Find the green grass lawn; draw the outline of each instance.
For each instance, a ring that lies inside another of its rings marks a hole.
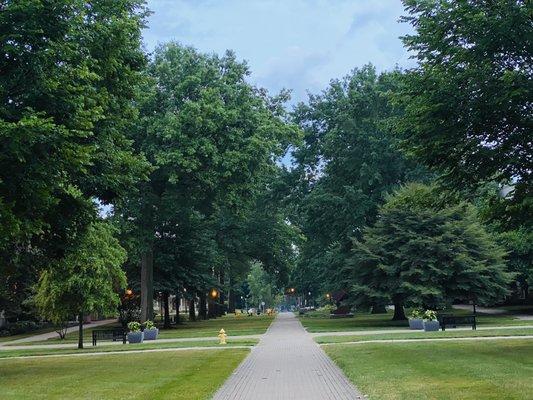
[[[343,370],[351,381],[372,400],[457,400],[499,400],[503,399],[528,400],[533,398],[533,340],[524,339],[508,341],[500,340],[477,342],[420,342],[395,344],[339,345],[323,347],[325,351]]]
[[[170,329],[160,330],[159,338],[173,338],[216,337],[219,331],[223,328],[228,336],[237,336],[257,334],[263,334],[270,325],[274,318],[273,316],[262,315],[249,317],[245,316],[236,317],[233,313],[225,316],[205,321],[188,322],[184,322]],[[78,339],[78,331],[67,334],[65,340],[61,340],[57,337],[48,340],[29,343],[24,343],[29,345],[36,344],[76,343]],[[92,328],[88,324],[84,331],[84,339],[86,343],[91,343]],[[119,327],[119,323],[94,328],[97,329],[109,329],[113,327]]]
[[[0,359],[0,396],[3,400],[70,399],[104,399],[108,400],[121,399],[159,400],[163,399],[186,400],[208,399],[232,372],[248,353],[247,349],[214,351],[192,351],[110,355],[86,357],[71,357],[32,359]]]
[[[118,351],[123,352],[156,349],[166,349],[196,347],[219,347],[218,340],[211,341],[194,341],[166,343],[158,343],[157,341],[145,342],[141,344],[132,344],[101,346],[94,347],[90,345],[79,351],[77,348],[61,349],[35,349],[13,350],[0,350],[0,358],[7,358],[25,356],[41,356],[46,355],[69,354],[91,353],[98,352],[114,352]],[[260,340],[257,339],[231,339],[225,347],[240,346],[255,346]]]
[[[446,331],[430,332],[418,331],[414,331],[410,333],[389,333],[360,335],[330,336],[320,336],[315,338],[316,342],[321,344],[328,343],[334,343],[353,342],[375,340],[405,339],[458,338],[466,337],[513,336],[533,336],[533,327],[531,328],[492,329],[482,330],[468,330],[466,331],[450,329]]]
[[[345,331],[373,330],[380,329],[391,329],[408,328],[408,321],[392,321],[392,312],[385,314],[356,313],[353,318],[348,318],[332,319],[323,313],[316,311],[300,316],[300,320],[306,329],[310,332]],[[533,325],[533,320],[519,320],[515,319],[514,315],[517,311],[510,311],[506,313],[497,315],[478,314],[477,323],[478,326],[500,326]],[[470,314],[470,311],[453,309],[448,312],[458,315]],[[525,313],[522,309],[520,313]]]
[[[14,340],[20,339],[36,335],[44,333],[53,332],[56,330],[52,327],[47,327],[45,328],[44,328],[25,333],[7,336],[0,336],[0,344],[4,342],[8,342]]]

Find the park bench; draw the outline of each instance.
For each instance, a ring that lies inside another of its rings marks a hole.
[[[103,330],[105,329],[96,330],[96,329],[92,331],[92,342],[93,346],[96,346],[98,340],[102,341],[105,340],[110,340],[114,342],[118,341],[122,341],[123,344],[126,344],[126,339],[127,335],[126,331],[120,328],[115,329],[109,329]]]
[[[447,326],[455,328],[459,325],[471,325],[473,330],[476,330],[476,315],[463,315],[459,316],[455,315],[442,315],[438,318],[443,332]]]
[[[354,315],[351,311],[351,307],[347,306],[340,306],[335,310],[333,310],[330,314],[330,318],[349,318],[354,317]]]

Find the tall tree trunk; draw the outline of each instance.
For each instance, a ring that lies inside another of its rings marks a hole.
[[[236,299],[235,292],[232,286],[230,281],[230,285],[228,299],[228,311],[229,313],[233,313],[235,312],[236,304]]]
[[[78,318],[79,319],[78,324],[78,349],[83,349],[83,314],[84,313],[80,312]]]
[[[207,300],[207,305],[208,309],[207,312],[208,318],[216,318],[217,316],[217,314],[215,300],[214,300],[209,297]]]
[[[217,316],[223,316],[224,314],[226,296],[225,295],[225,289],[224,285],[225,281],[225,273],[224,266],[220,266],[219,277],[219,281],[220,289],[219,294],[218,303],[216,307]],[[215,298],[215,302],[217,301]]]
[[[375,303],[372,307],[371,314],[382,314],[387,313],[386,306],[383,304]]]
[[[199,296],[199,315],[200,319],[205,320],[207,319],[207,313],[206,294],[204,293],[200,293]]]
[[[169,294],[166,290],[164,293],[163,291],[163,297],[164,317],[164,323],[163,327],[167,329],[171,327],[170,319],[169,304]]]
[[[153,249],[150,244],[150,248],[143,252],[141,256],[141,322],[153,319]]]
[[[195,303],[195,299],[193,298],[192,297],[189,301],[189,321],[196,321]]]
[[[179,291],[176,291],[175,296],[175,314],[176,312],[175,319],[175,323],[178,324],[180,323],[180,296]]]
[[[394,314],[392,320],[394,321],[407,320],[403,306],[403,303],[399,301],[395,301],[394,304]]]

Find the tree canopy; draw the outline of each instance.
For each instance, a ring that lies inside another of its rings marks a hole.
[[[145,173],[144,160],[134,154],[127,128],[135,119],[137,112],[134,101],[145,64],[145,55],[141,49],[141,30],[146,13],[142,1],[132,0],[109,1],[105,0],[84,1],[62,0],[47,2],[32,0],[2,1],[0,17],[0,46],[2,53],[0,60],[0,178],[0,277],[7,290],[4,298],[19,305],[28,292],[40,268],[63,257],[97,215],[97,203],[108,203],[120,196]]]
[[[374,221],[378,207],[384,200],[386,194],[402,183],[424,175],[414,162],[407,160],[397,148],[397,142],[391,130],[390,120],[403,112],[391,102],[390,94],[398,88],[400,71],[378,74],[373,66],[368,65],[361,69],[357,69],[341,80],[335,80],[321,95],[311,95],[308,104],[299,104],[294,113],[294,117],[304,131],[304,143],[293,152],[298,165],[293,174],[298,175],[297,190],[294,195],[297,206],[296,219],[307,239],[301,250],[300,265],[295,275],[296,283],[302,291],[318,292],[319,282],[330,282],[329,287],[324,287],[323,291],[338,289],[338,273],[351,247],[351,237],[360,237],[364,227]]]
[[[80,323],[80,337],[79,348],[83,347],[83,337],[81,333],[83,316],[91,313],[112,314],[116,312],[119,301],[119,292],[126,287],[126,277],[121,267],[126,258],[126,253],[113,234],[113,230],[110,225],[104,222],[97,222],[90,225],[84,235],[78,238],[78,242],[74,248],[66,253],[65,257],[49,265],[41,274],[36,288],[35,301],[42,315],[57,324],[63,323],[75,316],[79,317]]]
[[[362,240],[356,240],[349,266],[343,270],[348,282],[353,282],[352,291],[356,303],[363,305],[392,302],[395,306],[395,319],[405,319],[402,309],[404,305],[424,306],[432,309],[441,308],[455,301],[473,301],[478,304],[491,304],[503,300],[508,292],[508,286],[515,275],[506,271],[503,248],[489,235],[478,220],[474,208],[466,203],[439,207],[432,187],[411,183],[395,192],[380,209],[376,224],[365,229]]]
[[[478,187],[489,180],[512,186],[513,190],[499,216],[511,227],[531,223],[531,178],[533,149],[531,144],[532,112],[532,100],[533,28],[530,2],[518,0],[474,1],[433,0],[403,0],[408,16],[401,18],[413,26],[415,32],[402,38],[406,48],[412,51],[418,61],[418,66],[406,74],[400,98],[406,109],[400,129],[404,136],[404,148],[421,162],[442,174],[442,179],[452,188],[460,191]]]

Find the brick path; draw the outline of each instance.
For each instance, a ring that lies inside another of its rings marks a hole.
[[[352,385],[341,371],[312,339],[295,316],[291,313],[283,313],[278,316],[259,343],[214,396],[213,400],[342,400],[363,398]]]

